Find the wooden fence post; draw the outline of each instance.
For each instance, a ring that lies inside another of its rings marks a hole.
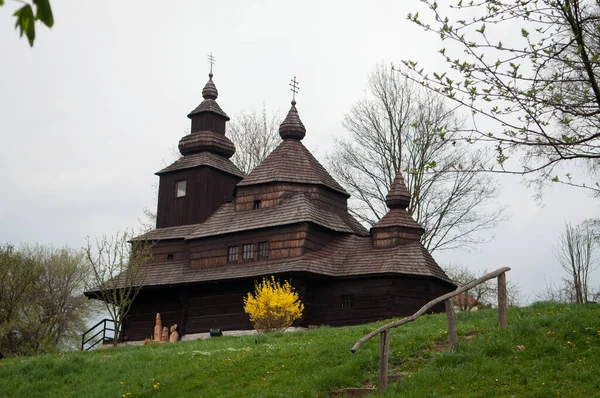
[[[379,381],[379,391],[383,392],[387,386],[388,382],[388,360],[389,354],[390,340],[391,334],[389,329],[381,332],[380,335],[380,358]]]
[[[456,322],[456,317],[452,299],[450,298],[445,301],[445,305],[446,309],[448,325],[448,340],[450,349],[455,349],[458,345],[457,327]]]
[[[498,302],[499,324],[499,328],[507,328],[507,294],[506,279],[506,275],[507,274],[503,273],[498,276]]]

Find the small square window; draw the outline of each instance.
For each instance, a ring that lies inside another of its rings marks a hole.
[[[186,180],[181,180],[176,182],[176,197],[182,197],[186,196]]]
[[[237,262],[238,260],[238,246],[232,246],[228,248],[228,262]]]
[[[262,259],[263,258],[268,258],[269,256],[269,242],[267,241],[263,242],[259,242],[258,247],[258,257]]]
[[[253,254],[254,244],[250,243],[252,244],[244,244],[243,247],[243,260],[252,260],[253,258]]]
[[[167,254],[167,260],[173,260],[174,256],[172,253],[168,253],[170,254]]]
[[[253,203],[253,209],[259,209],[261,208],[261,204],[262,204],[261,200],[255,200]]]
[[[352,295],[342,295],[342,308],[352,308],[353,300],[353,299]]]

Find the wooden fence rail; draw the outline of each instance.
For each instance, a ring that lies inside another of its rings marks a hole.
[[[473,288],[476,286],[494,278],[498,278],[498,298],[499,328],[507,328],[507,305],[506,272],[510,271],[510,267],[503,267],[495,271],[487,274],[463,286],[459,287],[454,291],[441,296],[429,302],[413,315],[387,324],[371,332],[359,339],[351,349],[351,353],[355,353],[362,344],[379,334],[380,336],[380,360],[379,383],[379,391],[383,391],[387,386],[388,373],[389,351],[391,334],[390,329],[397,327],[416,320],[428,310],[441,302],[445,302],[448,324],[448,339],[450,348],[455,349],[458,345],[458,340],[456,322],[456,318],[452,298]]]

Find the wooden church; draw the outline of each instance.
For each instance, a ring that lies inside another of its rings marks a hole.
[[[306,307],[299,325],[350,325],[412,314],[427,302],[456,288],[419,241],[424,231],[406,210],[410,200],[402,175],[398,173],[387,196],[388,213],[368,231],[349,214],[347,206],[349,195],[306,148],[302,143],[306,130],[299,116],[295,100],[279,129],[282,142],[265,160],[246,176],[230,160],[236,149],[226,134],[227,115],[217,103],[218,92],[211,72],[202,93],[204,99],[188,116],[191,120],[191,132],[179,141],[180,159],[156,173],[160,177],[156,229],[135,239],[155,242],[152,265],[148,265],[144,286],[135,300],[124,325],[124,339],[143,340],[152,332],[157,311],[161,313],[163,324],[178,324],[181,334],[205,332],[213,328],[228,330],[253,328],[243,309],[243,299],[263,277],[273,275],[281,280],[291,280]]]

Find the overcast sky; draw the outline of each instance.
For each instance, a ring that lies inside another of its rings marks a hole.
[[[110,1],[96,2],[53,0],[55,25],[51,30],[39,25],[34,49],[18,37],[11,14],[18,3],[8,2],[0,11],[0,168],[2,175],[0,193],[0,242],[84,246],[86,236],[95,237],[138,225],[143,209],[155,207],[154,176],[190,125],[186,115],[199,104],[208,71],[206,56],[211,51],[217,60],[214,70],[220,105],[232,118],[242,110],[265,107],[285,115],[291,98],[287,82],[296,75],[302,89],[297,97],[299,113],[308,131],[304,142],[322,162],[332,148],[333,136],[343,136],[342,117],[364,93],[367,76],[380,61],[398,63],[404,59],[418,60],[425,66],[436,67],[437,38],[418,29],[405,19],[407,13],[419,9],[417,1],[356,2],[346,1],[176,1]],[[577,223],[600,214],[599,202],[581,190],[555,185],[545,192],[543,206],[533,201],[534,192],[523,185],[519,177],[504,176],[498,179],[502,187],[501,203],[508,205],[512,218],[497,228],[494,241],[479,247],[478,253],[442,252],[433,254],[439,264],[462,263],[478,270],[508,266],[513,269],[507,278],[516,281],[529,299],[544,286],[547,276],[557,283],[562,271],[551,250],[567,222]],[[593,277],[594,284],[600,286],[600,270]]]

